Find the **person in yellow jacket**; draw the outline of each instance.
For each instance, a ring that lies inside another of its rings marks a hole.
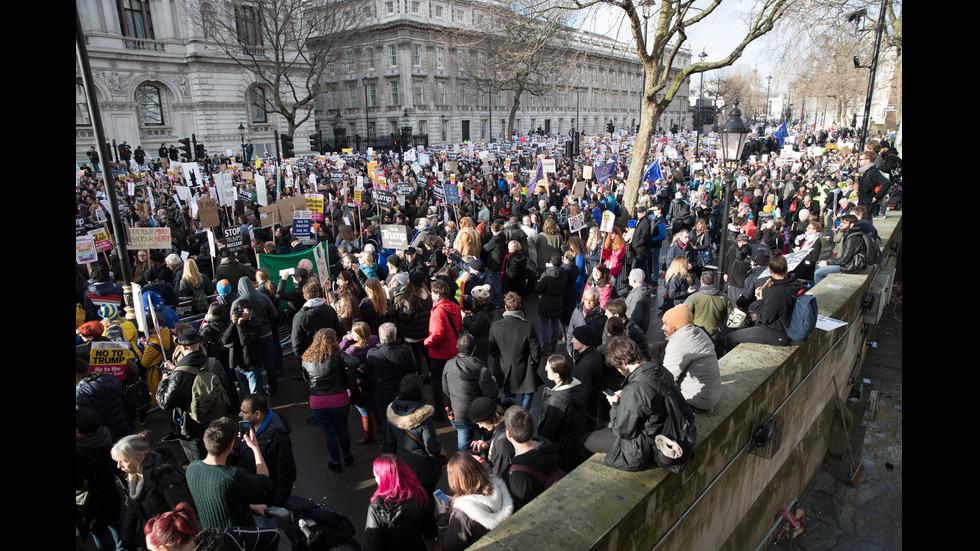
[[[120,316],[119,308],[112,304],[103,304],[97,312],[104,327],[103,336],[117,342],[125,342],[129,344],[129,349],[127,359],[136,361],[140,360],[142,354],[139,348],[138,341],[139,333],[137,327],[130,321]]]

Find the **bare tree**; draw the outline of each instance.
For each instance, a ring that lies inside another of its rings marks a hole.
[[[315,99],[321,90],[323,73],[335,55],[334,50],[345,38],[354,21],[354,12],[343,3],[331,0],[248,0],[244,2],[210,1],[196,1],[202,17],[198,20],[205,39],[217,46],[223,55],[254,76],[264,93],[249,95],[249,104],[280,115],[287,121],[286,133],[291,134],[312,115]]]

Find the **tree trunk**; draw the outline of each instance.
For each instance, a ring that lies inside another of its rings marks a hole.
[[[647,162],[648,153],[656,125],[663,111],[657,103],[649,100],[646,93],[644,93],[641,110],[639,129],[634,146],[631,152],[631,161],[623,201],[623,216],[633,217],[639,188]],[[647,87],[651,87],[653,74],[648,70],[648,78]]]

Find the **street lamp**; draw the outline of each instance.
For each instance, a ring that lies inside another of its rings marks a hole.
[[[366,76],[362,78],[362,83],[364,87],[365,93],[365,122],[366,120],[365,133],[366,138],[365,141],[365,145],[367,148],[367,140],[370,138],[369,133],[369,127],[368,110],[369,106],[368,97],[368,88],[369,80]]]
[[[763,121],[762,134],[764,137],[769,117],[769,103],[770,91],[772,76],[771,74],[767,76],[767,95],[765,109],[765,117]]]
[[[343,138],[346,132],[344,125],[344,119],[340,112],[339,107],[333,119],[334,147],[338,154],[343,145]]]
[[[246,154],[245,151],[245,145],[244,134],[245,128],[242,122],[239,126],[238,128],[240,132],[241,138],[242,155],[244,158]],[[246,159],[246,162],[248,162],[248,159]]]
[[[698,116],[699,128],[697,128],[697,133],[695,155],[699,157],[700,153],[700,139],[704,126],[703,116],[704,112],[703,105],[703,97],[704,71],[701,71],[701,89],[697,103],[698,105]],[[700,62],[703,63],[707,55],[704,47],[702,51],[698,56],[700,58]]]
[[[406,107],[403,114],[400,118],[401,126],[400,130],[402,135],[401,140],[401,163],[404,164],[404,153],[407,142],[411,134],[411,130],[412,128],[409,123],[410,119]]]
[[[574,89],[576,92],[576,120],[575,125],[576,133],[574,137],[575,143],[575,154],[578,155],[580,148],[580,142],[581,128],[579,124],[580,100],[580,91],[585,88],[580,86],[575,86]]]
[[[734,184],[734,179],[733,175],[739,164],[749,130],[741,118],[741,112],[738,106],[740,101],[736,97],[728,119],[720,129],[723,160],[727,174],[725,179],[722,206],[723,210],[722,219],[722,237],[719,251],[718,274],[717,284],[720,291],[723,284],[726,258],[726,251],[728,240],[728,226],[731,196],[731,189]]]
[[[487,78],[488,90],[488,95],[489,117],[489,131],[490,143],[494,142],[492,131],[492,105],[493,101],[492,86],[492,79]]]

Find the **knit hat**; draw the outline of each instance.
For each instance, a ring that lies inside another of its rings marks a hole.
[[[157,293],[153,291],[143,292],[142,301],[144,311],[148,313],[151,307],[154,311],[158,311],[164,307],[165,303],[162,297]]]
[[[100,318],[111,321],[117,319],[119,312],[118,307],[112,304],[105,303],[98,309],[98,314]]]
[[[688,324],[693,323],[693,315],[687,305],[682,303],[675,306],[667,311],[662,318],[663,322],[677,328],[681,328]]]
[[[409,277],[410,282],[415,286],[419,286],[423,284],[425,280],[424,274],[420,271],[413,271],[415,272],[410,272]]]
[[[598,344],[599,338],[594,328],[588,325],[577,326],[573,331],[573,337],[581,343],[590,347],[594,347]]]
[[[482,259],[477,258],[470,262],[469,267],[471,270],[475,270],[477,272],[481,272],[485,269],[485,265]]]
[[[301,279],[303,279],[309,276],[309,272],[306,268],[298,267],[297,267],[292,275]]]
[[[400,285],[405,285],[409,283],[410,279],[408,272],[399,272],[395,277],[395,281]]]
[[[478,423],[483,422],[494,416],[498,405],[496,401],[490,398],[484,397],[478,397],[471,402],[468,413],[471,423]]]
[[[475,300],[482,301],[487,301],[490,297],[490,292],[491,288],[489,284],[478,286],[473,288],[470,293]]]
[[[228,295],[231,291],[231,286],[227,279],[222,279],[217,283],[216,287],[218,293],[222,295]]]
[[[770,257],[764,253],[758,253],[751,261],[758,266],[768,266],[769,261]]]

